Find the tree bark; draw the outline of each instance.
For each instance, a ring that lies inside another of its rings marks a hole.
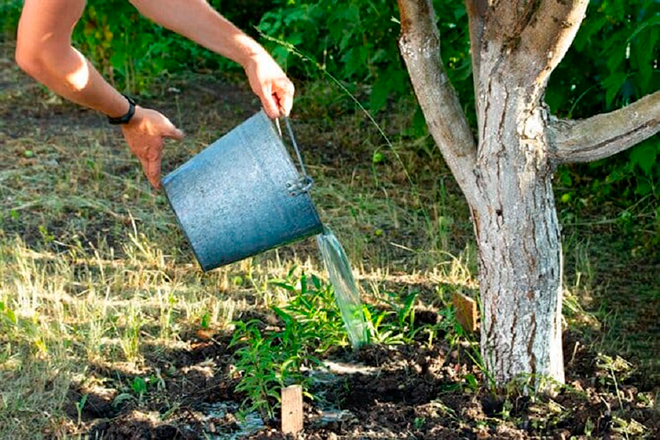
[[[510,84],[503,72],[495,73],[489,81],[490,94],[485,99],[485,117],[484,132],[488,134],[480,140],[479,149],[493,153],[481,156],[477,167],[478,185],[482,202],[471,206],[478,248],[480,293],[483,314],[481,325],[481,352],[487,370],[499,385],[524,376],[533,388],[543,385],[543,376],[563,384],[564,379],[561,337],[562,261],[559,226],[551,183],[552,170],[547,161],[547,141],[543,127],[544,114],[541,108],[529,114],[530,103],[526,101],[526,96],[514,93],[518,86]]]
[[[564,380],[561,334],[562,276],[562,257],[559,226],[551,183],[553,164],[549,159],[548,116],[543,97],[549,75],[564,54],[576,32],[586,7],[586,1],[574,2],[496,2],[484,15],[482,37],[478,55],[478,70],[474,70],[478,131],[478,150],[475,171],[479,195],[471,205],[480,263],[480,296],[483,313],[481,328],[481,353],[489,373],[499,385],[526,375],[531,386],[538,388],[547,384],[545,377],[561,384]]]

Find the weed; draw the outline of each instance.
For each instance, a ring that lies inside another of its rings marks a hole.
[[[78,425],[81,425],[82,421],[82,412],[87,402],[88,396],[88,394],[84,394],[80,399],[80,400],[75,403],[75,405],[77,412],[77,421]]]
[[[648,428],[634,419],[626,420],[616,416],[612,416],[612,421],[613,425],[612,430],[617,433],[623,434],[627,440],[632,436],[635,438],[641,438],[639,439],[649,438]]]
[[[131,390],[138,396],[138,401],[141,405],[143,397],[147,391],[147,383],[144,378],[138,376],[133,379],[130,384]]]

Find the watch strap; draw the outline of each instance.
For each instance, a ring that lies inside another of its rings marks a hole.
[[[136,104],[134,100],[130,97],[124,94],[122,94],[127,100],[129,104],[129,108],[126,114],[122,116],[118,117],[108,117],[109,124],[115,125],[126,124],[130,122],[135,113],[135,108]]]

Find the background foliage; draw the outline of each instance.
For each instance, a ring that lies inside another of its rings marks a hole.
[[[275,0],[261,0],[249,3],[212,0],[213,5],[231,20],[263,43],[292,75],[303,80],[322,82],[330,75],[340,82],[373,113],[385,118],[394,109],[416,107],[407,75],[397,49],[399,26],[396,2],[389,0]],[[657,90],[660,83],[659,61],[660,5],[656,0],[591,0],[585,20],[572,47],[551,78],[546,97],[550,109],[560,117],[583,118],[601,112],[614,110]],[[190,70],[212,72],[240,71],[240,67],[140,17],[134,7],[126,0],[90,0],[83,19],[76,29],[74,42],[87,54],[110,81],[125,92],[149,94],[154,81],[174,73]],[[659,140],[655,137],[613,158],[589,164],[566,167],[558,172],[560,199],[566,209],[577,211],[586,203],[600,203],[612,196],[623,209],[622,222],[635,216],[623,208],[633,201],[646,201],[642,206],[656,206],[660,189]],[[452,81],[464,104],[466,113],[474,125],[474,105],[466,14],[463,2],[434,0],[442,41],[442,55]],[[9,0],[0,6],[0,26],[6,38],[13,35],[22,1]],[[401,135],[419,139],[427,135],[421,112],[417,109],[409,119],[410,129]],[[660,225],[660,208],[650,208],[639,215],[653,218]],[[404,101],[409,107],[399,107]],[[324,88],[332,87],[329,80]]]

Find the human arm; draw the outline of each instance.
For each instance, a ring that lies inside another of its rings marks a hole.
[[[56,93],[69,100],[113,117],[119,117],[127,112],[129,105],[126,99],[106,81],[84,56],[71,46],[71,37],[74,26],[80,18],[85,5],[85,0],[25,0],[18,30],[16,53],[16,61],[24,71]],[[132,152],[138,157],[150,182],[157,188],[160,180],[160,159],[162,154],[163,138],[167,137],[181,139],[183,135],[167,118],[156,111],[142,108],[138,106],[134,116],[128,124],[122,125],[122,131]]]
[[[163,26],[194,41],[210,50],[238,63],[244,68],[253,92],[258,96],[267,114],[272,118],[288,115],[293,104],[294,86],[282,70],[264,48],[240,30],[211,7],[206,0],[130,0],[133,5],[146,17]]]

